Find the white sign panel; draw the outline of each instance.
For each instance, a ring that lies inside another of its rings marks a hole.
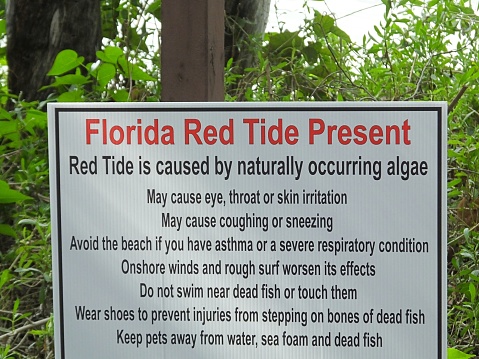
[[[446,103],[215,103],[207,104],[49,104],[52,228],[54,267],[56,357],[65,359],[96,358],[347,358],[446,358],[446,210]]]

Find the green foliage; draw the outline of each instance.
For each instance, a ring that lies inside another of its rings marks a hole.
[[[67,49],[60,52],[57,56],[50,70],[46,75],[53,76],[60,75],[64,74],[69,71],[76,68],[84,62],[84,57],[79,57],[77,53],[72,50]]]
[[[14,110],[6,111],[3,107],[0,111],[0,321],[0,343],[17,343],[14,345],[0,346],[0,358],[38,357],[38,346],[32,345],[29,350],[18,349],[18,344],[29,332],[21,330],[15,334],[14,329],[21,329],[24,325],[44,316],[50,317],[52,311],[51,298],[51,248],[49,241],[48,169],[46,135],[46,114],[38,109],[41,104],[16,101]],[[52,337],[36,335],[39,346],[46,344],[45,349],[52,351]]]
[[[337,82],[338,78],[349,80],[348,76],[351,64],[349,50],[351,43],[349,36],[337,26],[333,17],[316,12],[311,20],[307,20],[304,27],[300,30],[291,32],[287,30],[277,33],[270,33],[265,35],[264,41],[256,41],[256,47],[252,49],[258,58],[258,66],[246,69],[244,76],[237,77],[235,69],[227,67],[226,80],[228,90],[227,95],[227,100],[265,101],[288,101],[335,100],[340,97],[343,90],[339,85],[343,85],[345,81]],[[349,88],[352,84],[346,84]]]
[[[465,359],[472,358],[476,355],[470,355],[462,352],[454,348],[448,348],[447,358],[450,359]]]
[[[4,204],[13,203],[19,202],[31,198],[18,191],[14,190],[10,188],[7,182],[0,180],[0,205]],[[11,226],[6,224],[0,224],[0,235],[5,235],[15,237],[16,234]],[[0,289],[2,285],[2,280],[0,277]]]
[[[461,339],[461,346],[465,346],[465,340],[469,345],[476,342],[479,332],[479,303],[477,295],[477,290],[479,287],[479,256],[477,251],[479,250],[479,233],[466,228],[463,232],[464,237],[464,241],[453,256],[451,262],[449,273],[449,278],[448,295],[452,304],[448,310],[449,334],[452,338]]]
[[[56,88],[58,102],[113,101],[122,102],[136,100],[158,100],[153,94],[157,92],[155,88],[157,80],[144,70],[145,65],[130,61],[119,47],[107,46],[103,50],[97,51],[98,62],[94,64],[84,64],[84,58],[79,56],[74,50],[63,50],[58,54],[48,75],[54,77],[54,82],[50,85],[43,88]],[[144,98],[139,98],[139,94],[143,94]]]
[[[14,190],[11,189],[8,184],[4,181],[0,180],[0,204],[13,203],[21,201],[27,199],[31,198],[29,197],[24,195],[18,191]]]

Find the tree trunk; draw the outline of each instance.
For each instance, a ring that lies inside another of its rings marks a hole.
[[[251,49],[250,36],[258,35],[262,36],[264,34],[268,20],[270,8],[270,0],[225,0],[225,10],[227,17],[225,23],[225,59],[226,63],[232,57],[235,64],[241,69],[252,66],[254,58],[254,53]]]
[[[96,53],[101,43],[101,23],[100,0],[9,0],[7,10],[7,60],[9,67],[8,85],[11,93],[19,96],[26,101],[45,100],[49,94],[48,90],[39,92],[40,87],[50,84],[52,80],[46,76],[57,54],[63,49],[73,49],[88,62],[93,62],[96,58]]]

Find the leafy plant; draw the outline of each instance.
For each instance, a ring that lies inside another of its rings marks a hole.
[[[55,88],[58,92],[57,102],[81,102],[89,100],[105,101],[112,100],[120,102],[136,100],[147,100],[146,94],[150,95],[156,91],[152,85],[156,80],[144,70],[139,64],[129,61],[119,47],[108,46],[97,52],[98,64],[84,64],[84,58],[80,56],[73,50],[63,50],[58,54],[48,75],[55,77],[55,81],[45,88]],[[138,98],[141,91],[145,94],[145,98]],[[82,69],[86,70],[86,75],[83,74]]]
[[[19,348],[18,343],[23,342],[29,334],[24,325],[41,316],[51,312],[51,250],[49,240],[49,229],[39,223],[49,223],[47,143],[44,139],[46,135],[46,114],[38,110],[39,102],[28,103],[18,100],[12,111],[0,110],[0,309],[1,343],[16,343],[18,344],[0,347],[0,356],[7,358],[18,358],[21,352],[27,357],[27,351]],[[39,357],[31,350],[32,357]]]
[[[448,348],[448,352],[447,355],[448,359],[465,359],[472,358],[476,355],[470,355],[462,352],[454,348]]]

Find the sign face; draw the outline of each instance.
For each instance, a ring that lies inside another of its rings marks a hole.
[[[446,103],[395,103],[354,103],[64,104],[49,104],[49,123],[56,358],[295,358],[446,358]]]

